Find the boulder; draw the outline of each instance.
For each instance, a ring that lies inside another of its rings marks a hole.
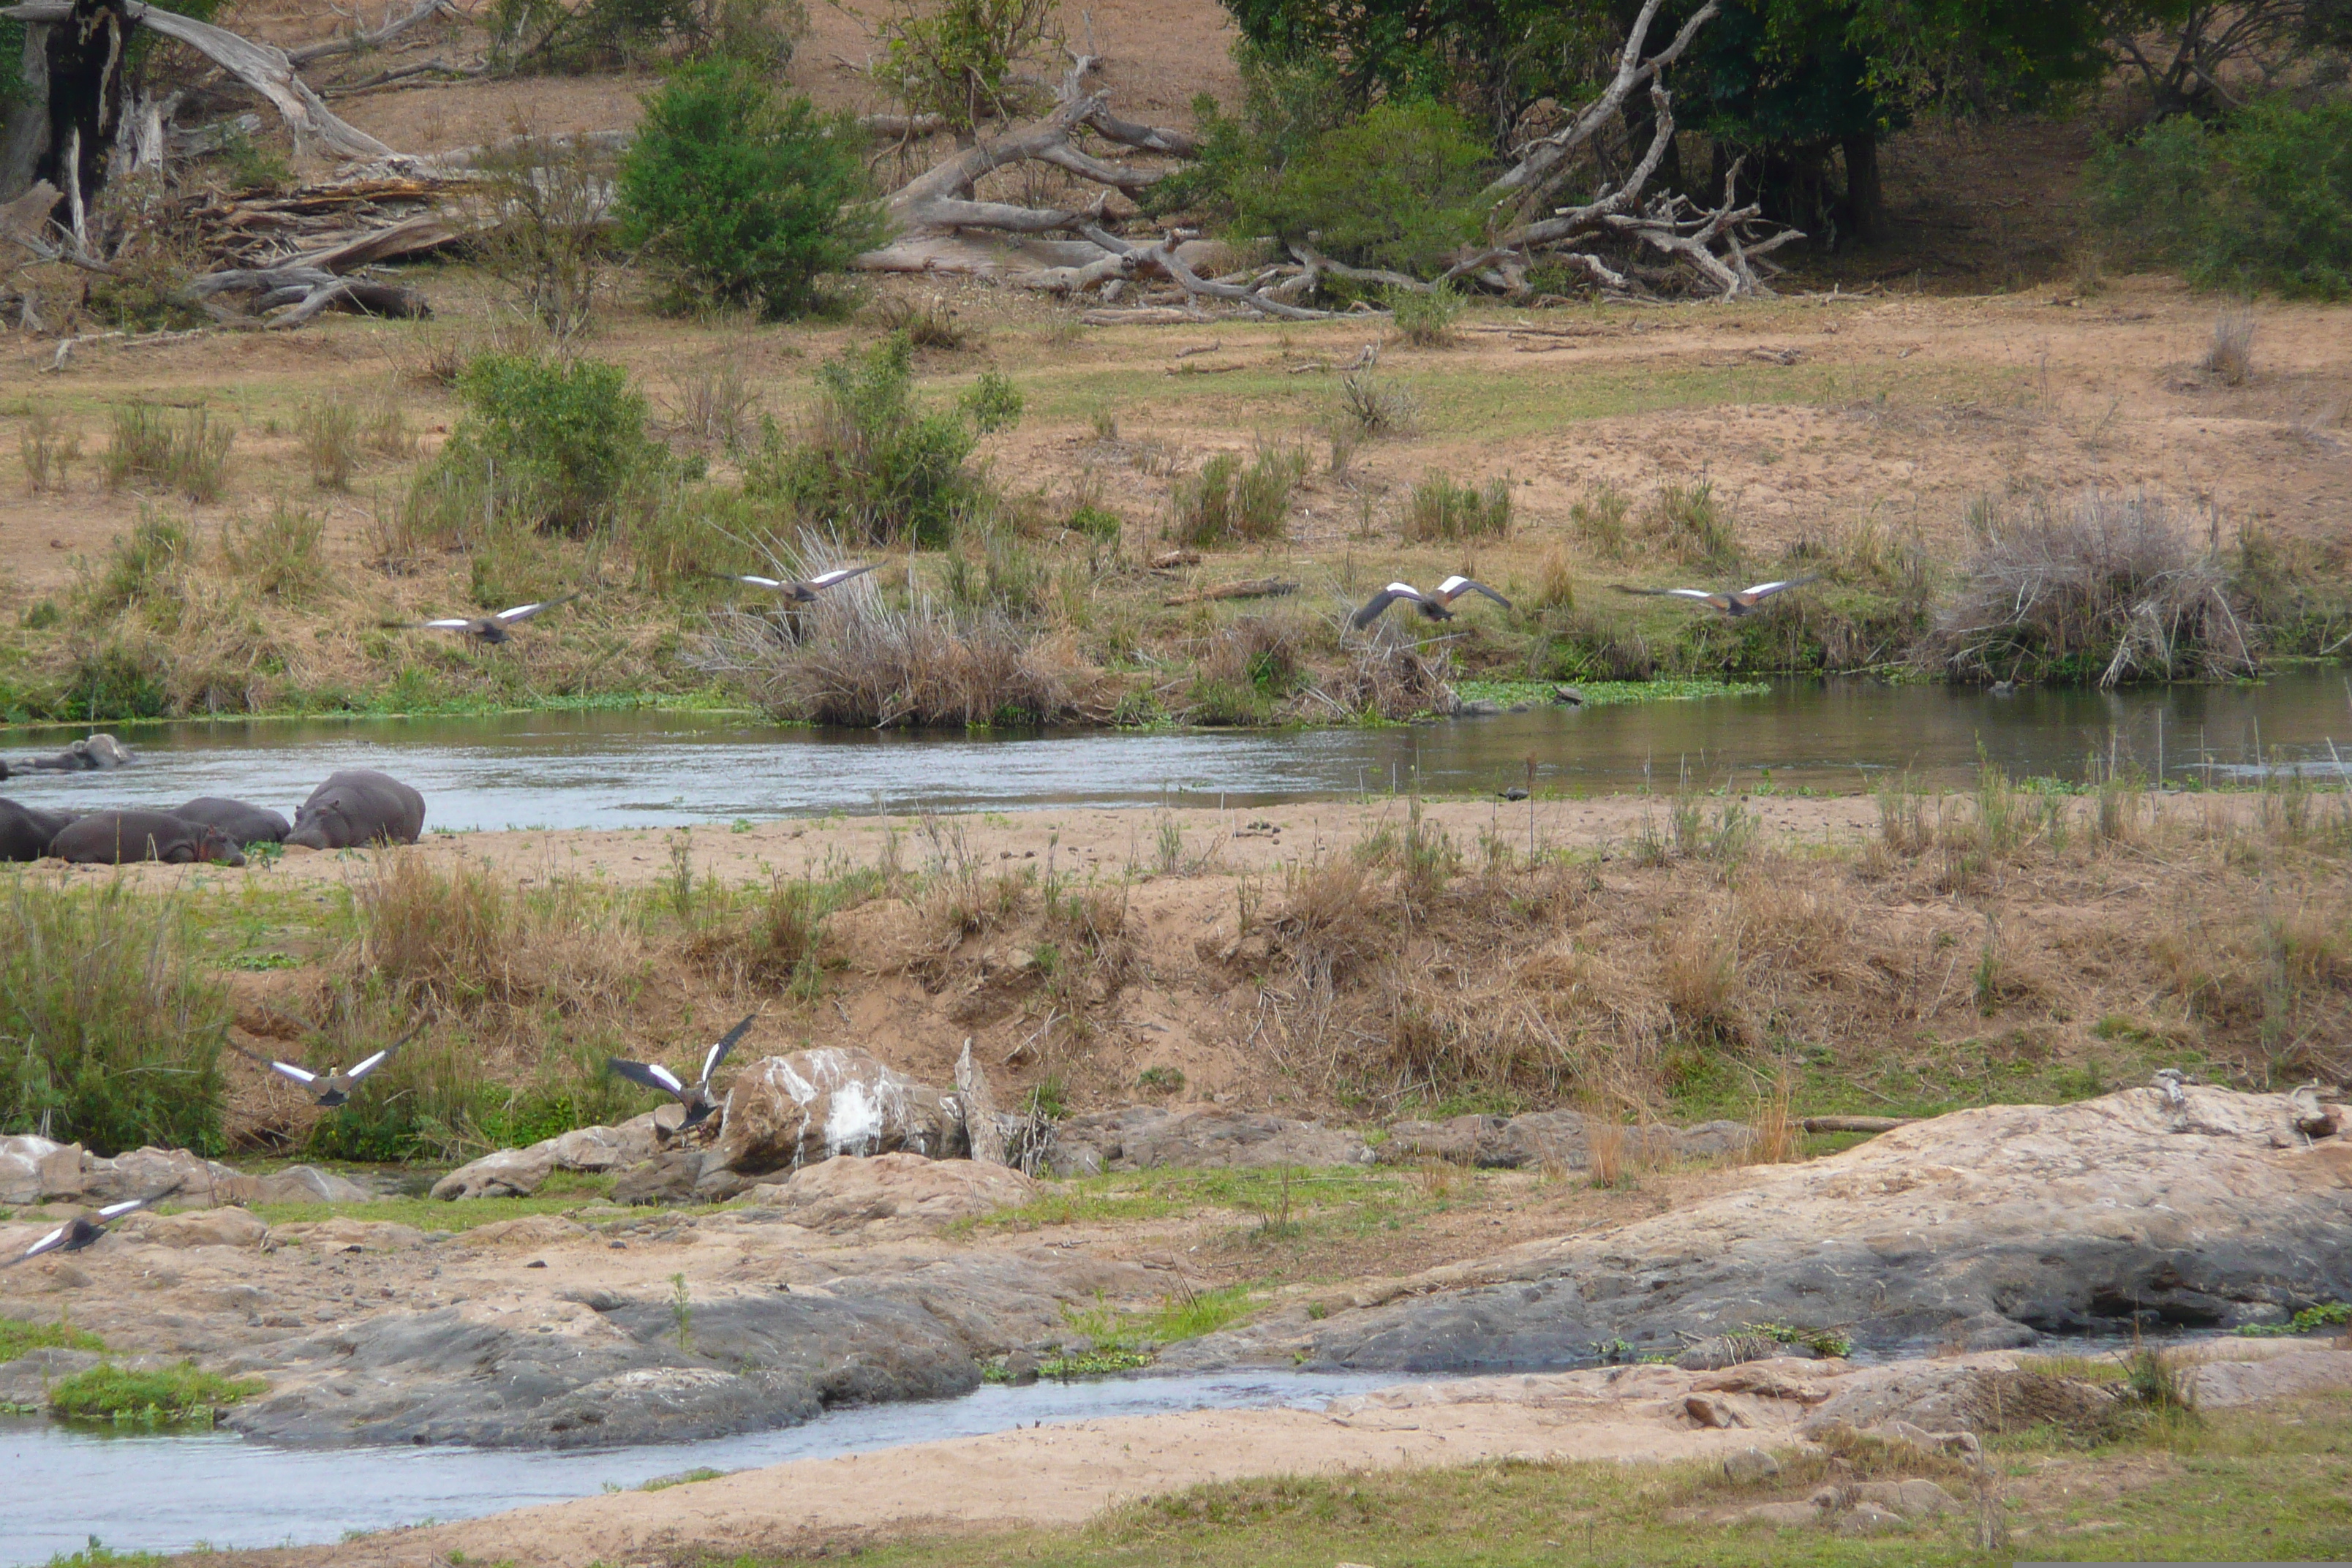
[[[782,1209],[787,1221],[812,1229],[842,1233],[876,1221],[904,1219],[928,1225],[941,1225],[1029,1202],[1041,1190],[1038,1183],[1011,1168],[968,1160],[935,1161],[902,1152],[864,1158],[840,1157],[801,1168],[787,1182],[753,1187],[754,1201]]]
[[[649,1112],[615,1126],[593,1126],[567,1132],[546,1142],[555,1168],[568,1171],[597,1173],[625,1169],[652,1157],[659,1150],[655,1113]]]
[[[762,1059],[738,1072],[727,1097],[720,1132],[713,1151],[718,1164],[742,1176],[798,1169],[841,1154],[871,1155],[902,1151],[939,1158],[960,1152],[964,1139],[961,1111],[952,1097],[906,1078],[859,1048],[824,1048]]]
[[[49,1386],[54,1383],[100,1363],[102,1358],[98,1352],[61,1348],[33,1349],[18,1359],[0,1365],[0,1406],[46,1407]]]
[[[498,1151],[457,1169],[435,1183],[430,1195],[436,1200],[450,1201],[485,1197],[527,1196],[536,1192],[554,1169],[554,1156],[547,1142],[526,1148]]]
[[[528,1196],[536,1191],[555,1170],[597,1173],[625,1169],[653,1157],[660,1147],[656,1112],[649,1112],[615,1126],[593,1126],[571,1131],[524,1148],[498,1151],[450,1173],[433,1186],[432,1197],[452,1201],[484,1196]]]
[[[66,1147],[30,1134],[0,1138],[0,1206],[14,1207],[38,1204],[47,1195],[44,1180],[45,1164]],[[79,1163],[78,1149],[72,1165],[78,1175]]]
[[[1315,1325],[1307,1352],[1311,1367],[1444,1372],[1527,1370],[1581,1364],[1599,1342],[1673,1351],[1679,1336],[1733,1335],[1751,1324],[1835,1325],[1873,1352],[1930,1346],[2019,1344],[2047,1334],[2128,1333],[2135,1310],[2172,1327],[2228,1327],[2261,1307],[2352,1298],[2352,1142],[2337,1137],[2278,1148],[2291,1122],[2288,1098],[2190,1085],[2177,1107],[2158,1089],[2136,1089],[2061,1107],[1993,1106],[1916,1122],[1822,1160],[1757,1168],[1738,1188],[1684,1209],[1593,1233],[1540,1241],[1456,1266]],[[1729,1124],[1685,1133],[1685,1147],[1731,1140]],[[1934,1427],[1943,1420],[1926,1405],[1912,1418]]]
[[[694,1201],[695,1186],[702,1173],[705,1155],[700,1150],[684,1149],[662,1152],[620,1174],[610,1194],[615,1204],[630,1205],[689,1203]]]
[[[1273,1115],[1215,1110],[1173,1110],[1160,1107],[1135,1106],[1071,1118],[1056,1125],[1053,1160],[1055,1169],[1065,1174],[1158,1168],[1265,1168],[1288,1165],[1320,1166],[1370,1163],[1372,1154],[1362,1138],[1354,1132]]]
[[[221,1246],[238,1247],[258,1247],[268,1237],[268,1226],[260,1218],[239,1207],[217,1207],[168,1215],[138,1213],[123,1220],[118,1227],[122,1234],[173,1248]]]
[[[1857,1504],[1875,1505],[1911,1521],[1958,1510],[1959,1501],[1934,1481],[1921,1479],[1866,1481],[1854,1484],[1851,1489]]]

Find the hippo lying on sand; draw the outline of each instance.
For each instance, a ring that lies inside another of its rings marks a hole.
[[[57,835],[76,819],[72,814],[51,812],[26,806],[11,800],[0,799],[0,862],[27,862],[39,859],[48,853],[48,846]]]
[[[189,822],[215,827],[240,847],[247,847],[259,843],[282,844],[291,828],[282,815],[242,801],[217,797],[200,797],[174,809],[171,814]]]
[[[148,860],[178,863],[207,861],[238,867],[247,864],[238,847],[216,827],[187,821],[165,813],[142,810],[103,811],[79,819],[58,833],[48,847],[50,855],[75,864],[120,864]]]
[[[135,753],[110,734],[100,733],[73,742],[63,752],[13,763],[0,763],[0,778],[39,772],[103,771],[126,766],[135,761]]]
[[[379,772],[348,769],[331,775],[299,808],[293,827],[283,841],[288,845],[320,849],[352,847],[378,842],[413,845],[422,831],[425,802],[416,790]]]

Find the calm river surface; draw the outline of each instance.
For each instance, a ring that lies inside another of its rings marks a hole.
[[[1334,1397],[1413,1380],[1393,1373],[1327,1375],[1270,1371],[983,1388],[960,1399],[860,1407],[830,1414],[802,1426],[707,1441],[570,1452],[389,1447],[311,1450],[273,1447],[228,1434],[130,1436],[71,1428],[37,1418],[0,1418],[0,1568],[41,1564],[97,1540],[116,1552],[265,1547],[335,1542],[350,1531],[459,1519],[617,1489],[703,1468],[726,1470],[887,1448],[1030,1425],[1213,1408],[1320,1407]]]
[[[124,773],[9,778],[0,791],[27,804],[79,809],[130,804],[170,806],[199,795],[230,795],[290,812],[314,784],[339,767],[375,767],[414,783],[428,798],[428,826],[454,829],[655,826],[779,816],[1161,804],[1250,805],[1408,787],[1415,773],[1430,792],[1485,791],[1521,781],[1530,756],[1548,787],[1590,793],[1671,787],[1680,772],[1708,785],[1770,770],[1777,784],[1849,793],[1892,771],[1950,784],[1972,780],[1980,755],[2020,775],[2084,776],[2087,758],[2116,759],[2180,783],[2236,778],[2264,756],[2337,777],[2352,756],[2352,680],[2339,666],[2293,671],[2259,685],[2130,690],[2032,689],[2004,699],[1979,689],[1856,681],[1780,681],[1766,695],[1538,711],[1390,729],[1237,732],[1087,732],[991,738],[776,727],[742,717],[644,712],[511,715],[479,719],[253,721],[119,726],[142,760]],[[0,753],[18,758],[63,744],[67,731],[0,731]]]

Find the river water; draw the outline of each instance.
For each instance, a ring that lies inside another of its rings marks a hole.
[[[2260,685],[2158,688],[2115,692],[2038,688],[2003,698],[1980,689],[1854,680],[1780,682],[1768,694],[1526,712],[1387,729],[1078,733],[982,737],[773,727],[741,716],[639,712],[510,715],[475,719],[245,721],[118,727],[142,760],[122,773],[12,777],[0,791],[27,804],[79,809],[130,804],[169,806],[200,795],[232,795],[290,813],[314,784],[338,767],[374,767],[408,780],[427,796],[429,826],[450,829],[658,826],[782,816],[1140,805],[1255,805],[1420,785],[1433,793],[1483,792],[1522,782],[1530,757],[1546,790],[1593,793],[1671,787],[1679,775],[1711,785],[1731,779],[1843,794],[1904,770],[1937,784],[1972,781],[1980,757],[2021,776],[2084,777],[2090,759],[2134,765],[2176,783],[2226,782],[2271,759],[2336,777],[2352,756],[2352,680],[2339,666],[2292,670]],[[0,732],[0,753],[19,758],[63,744],[65,731]]]
[[[1212,1408],[1321,1407],[1333,1398],[1410,1381],[1395,1373],[1318,1374],[1270,1371],[983,1387],[962,1398],[841,1409],[800,1426],[698,1442],[567,1452],[396,1447],[309,1450],[275,1447],[229,1434],[118,1435],[30,1418],[0,1418],[0,1568],[38,1564],[97,1541],[116,1552],[251,1548],[336,1542],[351,1531],[466,1518],[616,1489],[700,1468],[729,1470],[887,1448],[1034,1425]]]

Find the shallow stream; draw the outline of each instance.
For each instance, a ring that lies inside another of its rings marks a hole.
[[[79,809],[129,804],[169,806],[200,795],[232,795],[290,813],[314,784],[339,767],[376,767],[411,782],[427,796],[429,826],[451,830],[654,826],[806,814],[1026,809],[1055,805],[1255,805],[1421,785],[1433,793],[1484,792],[1521,783],[1533,757],[1542,787],[1588,794],[1732,780],[1844,794],[1906,770],[1938,785],[1972,782],[1981,758],[2021,776],[2084,777],[2089,762],[2133,765],[2177,783],[2227,782],[2281,759],[2320,778],[2341,777],[2352,757],[2352,677],[2335,666],[2293,670],[2260,685],[2156,688],[2114,692],[2033,688],[2006,698],[1976,689],[1846,680],[1777,682],[1768,694],[1532,711],[1405,727],[1258,731],[1104,731],[990,737],[784,728],[740,716],[644,712],[519,714],[474,719],[237,721],[118,727],[142,760],[125,772],[9,778],[0,792],[27,804]],[[0,753],[17,759],[62,745],[68,731],[0,732]]]
[[[800,1426],[698,1442],[562,1452],[446,1447],[280,1448],[230,1435],[118,1435],[31,1418],[1,1418],[0,1568],[41,1564],[97,1540],[116,1552],[249,1548],[337,1542],[349,1532],[435,1521],[444,1522],[619,1489],[704,1468],[725,1471],[1008,1430],[1016,1426],[1213,1408],[1320,1407],[1333,1398],[1412,1380],[1396,1373],[1316,1374],[1270,1370],[981,1388],[961,1398],[843,1409]]]

